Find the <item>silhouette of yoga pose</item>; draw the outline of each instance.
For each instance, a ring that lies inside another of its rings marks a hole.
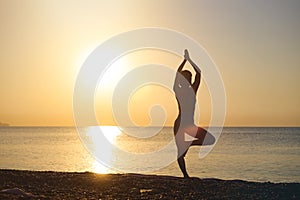
[[[182,172],[185,178],[189,176],[186,170],[185,162],[184,158],[190,146],[197,146],[210,145],[214,144],[215,140],[214,136],[201,127],[197,127],[194,123],[194,115],[196,99],[196,94],[200,84],[201,78],[201,71],[197,65],[190,59],[189,54],[187,50],[184,51],[184,59],[177,71],[173,89],[175,93],[178,105],[179,111],[178,116],[174,123],[174,132],[176,144],[178,152],[178,157],[177,161]],[[182,70],[187,60],[190,63],[194,69],[196,73],[195,79],[192,84],[192,73],[187,70]],[[191,137],[195,140],[190,140],[188,141],[185,139],[187,136]]]

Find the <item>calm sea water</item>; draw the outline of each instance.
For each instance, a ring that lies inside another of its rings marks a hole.
[[[254,181],[289,182],[300,182],[300,128],[224,128],[221,136],[211,152],[205,158],[199,159],[199,147],[192,147],[189,151],[186,157],[187,168],[190,175],[203,178],[239,179]],[[99,163],[95,159],[86,149],[80,139],[76,129],[71,127],[0,127],[0,169],[9,169],[43,170],[60,171],[90,171],[102,173],[121,173],[117,171],[108,168]],[[120,132],[116,132],[116,127],[107,127],[108,131],[112,133],[107,137],[111,142],[128,152],[141,153],[145,153],[153,151],[162,147],[173,138],[172,128],[163,128],[157,136],[147,139],[136,139]],[[169,165],[161,169],[147,173],[151,174],[160,174],[176,176],[181,176],[181,173],[175,161]],[[93,140],[90,126],[81,130],[86,132],[89,140]],[[161,160],[169,158],[173,152],[167,152],[159,155]],[[120,156],[111,152],[106,152],[110,159],[114,160]],[[143,164],[147,167],[147,162],[151,163],[150,159]],[[141,131],[138,129],[132,129],[134,131]],[[135,161],[128,161],[132,164]],[[133,167],[132,171],[136,171]]]

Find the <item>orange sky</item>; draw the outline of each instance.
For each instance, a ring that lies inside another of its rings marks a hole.
[[[32,126],[56,126],[73,125],[72,104],[72,96],[77,73],[88,54],[102,42],[116,34],[138,28],[147,27],[160,27],[176,30],[190,36],[203,45],[219,68],[225,85],[227,100],[227,113],[225,126],[300,126],[300,86],[299,82],[300,66],[300,38],[300,3],[296,1],[228,1],[128,1],[52,1],[24,1],[8,0],[0,2],[0,20],[1,26],[0,43],[0,89],[1,93],[0,106],[0,122],[21,126],[25,125]],[[166,106],[168,114],[166,125],[171,125],[177,114],[177,108],[175,97],[170,93],[155,87],[150,89],[146,87],[134,95],[129,108],[132,118],[137,123],[145,126],[149,121],[147,114],[148,107],[156,101]],[[198,96],[201,115],[200,124],[208,125],[210,117],[210,101],[208,92],[203,81]],[[109,106],[104,98],[96,94],[96,110],[98,118],[106,124],[113,124]],[[176,68],[181,61],[179,57],[166,54],[151,55],[144,51],[144,59],[152,59]],[[164,94],[158,99],[148,98],[155,93]],[[130,68],[135,60],[131,59],[126,66]],[[191,57],[196,56],[196,52],[191,52]]]

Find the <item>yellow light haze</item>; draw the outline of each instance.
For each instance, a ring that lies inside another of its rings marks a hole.
[[[300,47],[300,5],[299,1],[236,1],[232,2],[198,1],[94,1],[33,1],[2,0],[0,4],[0,22],[1,26],[0,41],[0,122],[18,126],[74,126],[72,111],[72,96],[77,73],[88,54],[101,43],[112,36],[122,32],[144,27],[161,27],[175,30],[188,35],[203,45],[218,66],[224,82],[227,96],[227,114],[225,126],[300,126],[300,61],[299,57]],[[172,93],[156,86],[142,88],[134,94],[128,106],[133,120],[140,125],[149,124],[148,109],[157,100],[167,108],[168,117],[165,125],[172,126],[177,114],[176,100]],[[146,51],[130,55],[127,61],[119,65],[126,66],[123,71],[114,71],[113,83],[119,79],[117,73],[123,73],[141,63],[152,61],[176,69],[182,59],[171,54]],[[109,103],[105,100],[109,97],[109,91],[106,96],[96,93],[95,109],[98,119],[108,125],[114,124]],[[210,96],[203,81],[198,96],[200,108],[200,124],[208,126],[210,119]],[[197,52],[190,52],[192,58],[197,56]]]

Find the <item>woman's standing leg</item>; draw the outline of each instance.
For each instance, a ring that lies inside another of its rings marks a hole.
[[[188,178],[189,176],[186,170],[185,160],[184,158],[186,154],[186,151],[185,153],[177,158],[177,161],[180,168],[185,178]]]
[[[181,171],[186,178],[189,177],[189,176],[186,169],[185,159],[184,158],[187,152],[187,149],[183,151],[183,149],[185,145],[183,145],[184,141],[183,142],[184,138],[180,135],[179,131],[180,121],[179,119],[176,119],[174,125],[174,134],[176,143],[177,151],[177,161]]]

